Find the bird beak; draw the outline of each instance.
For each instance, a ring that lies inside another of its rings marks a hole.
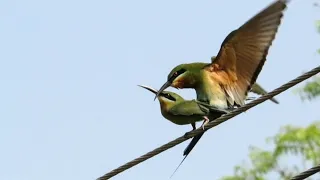
[[[161,92],[162,94],[162,90],[163,91],[171,85],[171,82],[169,81],[167,81],[160,89],[156,94],[154,101],[160,94]]]
[[[142,85],[137,85],[139,86],[150,91],[155,94],[157,94],[157,90],[154,89],[150,87]]]

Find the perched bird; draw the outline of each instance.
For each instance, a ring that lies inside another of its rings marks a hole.
[[[196,128],[195,123],[204,120],[203,125],[209,121],[209,119],[214,119],[221,116],[222,114],[226,114],[229,110],[221,110],[213,108],[209,105],[201,102],[197,102],[196,100],[186,100],[177,94],[173,92],[168,91],[164,91],[159,94],[158,99],[160,103],[160,107],[162,116],[173,123],[179,125],[184,125],[191,124],[194,131]],[[137,85],[143,88],[148,90],[153,93],[156,94],[158,91],[150,87],[142,85]],[[216,114],[210,113],[211,111],[216,112]]]
[[[178,125],[182,125],[191,124],[194,130],[196,129],[195,122],[204,120],[202,127],[209,121],[217,118],[224,114],[229,112],[225,110],[220,111],[216,109],[212,110],[210,105],[194,100],[184,100],[182,97],[175,93],[167,91],[164,91],[158,94],[158,99],[160,103],[161,114],[168,120]],[[185,156],[177,168],[174,172],[177,170],[186,158],[192,149],[192,145],[194,146],[204,133],[202,133],[194,137],[184,152],[184,156]],[[157,90],[147,86],[137,85],[148,90],[155,94],[157,93]]]
[[[242,106],[248,93],[252,88],[265,62],[269,49],[275,37],[283,15],[283,11],[286,7],[287,0],[277,0],[253,17],[239,28],[233,31],[225,38],[217,55],[211,63],[198,63],[182,64],[175,67],[169,74],[166,82],[157,93],[156,97],[164,90],[170,86],[177,88],[192,88],[196,90],[198,100],[209,104],[220,109],[225,109],[231,106]]]

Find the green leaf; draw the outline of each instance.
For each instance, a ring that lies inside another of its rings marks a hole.
[[[301,99],[304,100],[313,100],[317,97],[320,96],[320,78],[319,76],[315,76],[312,81],[305,83],[304,87],[297,89],[298,94],[299,94]]]
[[[289,168],[287,167],[281,167],[279,164],[280,159],[292,155],[302,158],[303,164],[310,164],[317,165],[320,161],[320,122],[315,122],[310,125],[306,127],[300,127],[290,126],[290,125],[282,127],[278,133],[272,137],[267,138],[267,141],[272,142],[274,146],[274,150],[264,150],[260,148],[253,146],[249,146],[249,152],[250,166],[245,166],[244,164],[235,166],[234,169],[234,176],[229,176],[223,177],[222,180],[248,180],[250,179],[259,180],[270,179],[266,177],[271,173],[277,174],[280,179],[289,179],[293,176],[299,172],[298,166],[294,165]]]

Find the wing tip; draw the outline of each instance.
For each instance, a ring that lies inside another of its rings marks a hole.
[[[273,3],[259,13],[257,14],[259,14],[264,11],[271,7],[273,5],[277,3],[277,2],[281,2],[283,5],[280,11],[282,12],[279,15],[278,26],[275,30],[273,35],[272,36],[270,43],[267,49],[265,49],[265,51],[263,55],[262,60],[258,66],[255,72],[254,71],[254,75],[250,82],[251,84],[248,88],[247,92],[246,90],[246,96],[250,90],[252,87],[252,86],[256,81],[258,76],[261,71],[263,66],[264,66],[265,61],[267,60],[267,56],[269,52],[270,47],[272,46],[273,42],[276,37],[278,30],[279,32],[279,27],[282,21],[284,15],[283,13],[286,8],[287,8],[287,4],[292,0],[277,0],[277,1]],[[273,98],[270,100],[277,104],[279,104],[279,102]]]

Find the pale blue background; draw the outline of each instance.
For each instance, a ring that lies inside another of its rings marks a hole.
[[[260,10],[269,4],[271,0],[218,1],[214,0],[192,1],[181,0],[175,1],[120,0],[116,1],[104,0],[87,1],[79,0],[1,0],[0,5],[0,84],[0,180],[58,180],[71,179],[84,180],[97,178],[116,167],[159,146],[189,131],[192,126],[177,126],[164,119],[160,114],[158,101],[153,101],[154,95],[138,87],[137,84],[144,84],[159,88],[165,80],[172,67],[181,63],[200,61],[209,62],[212,55],[216,55],[223,40],[230,31],[238,27]],[[282,103],[278,105],[267,102],[207,132],[200,142],[173,178],[178,179],[215,179],[232,173],[233,166],[246,159],[249,144],[267,148],[264,138],[276,134],[280,126],[288,124],[305,125],[319,118],[319,102],[301,102],[291,89],[276,97]],[[316,50],[320,45],[319,37],[314,26],[315,19],[320,19],[319,9],[312,7],[313,1],[295,0],[290,4],[269,54],[268,59],[258,79],[265,88],[271,90],[320,64]],[[116,180],[135,179],[139,180],[146,179],[159,180],[168,179],[182,158],[182,153],[187,141],[115,177]],[[195,98],[195,93],[191,90],[173,90],[188,99]]]

